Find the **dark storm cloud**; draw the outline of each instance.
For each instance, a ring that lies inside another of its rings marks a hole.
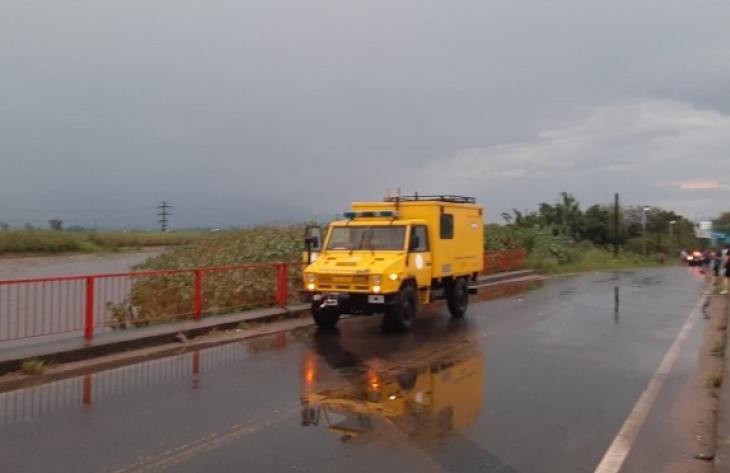
[[[690,213],[716,207],[717,199],[681,189],[683,164],[657,163],[655,153],[674,149],[657,147],[657,136],[679,135],[686,157],[695,146],[706,157],[687,179],[710,180],[726,162],[716,148],[724,144],[720,138],[710,144],[711,154],[693,136],[714,131],[697,132],[691,120],[713,116],[721,135],[730,107],[727,85],[730,74],[730,5],[720,1],[543,2],[485,1],[258,2],[122,1],[31,2],[10,0],[0,6],[0,176],[0,220],[42,222],[51,217],[119,226],[151,224],[157,201],[174,201],[178,225],[223,225],[306,218],[341,211],[350,199],[378,198],[389,188],[401,186],[405,190],[475,192],[493,208],[492,214],[552,198],[558,191],[573,190],[586,202],[606,201],[606,194],[623,191],[637,201],[668,203]],[[645,132],[623,123],[642,113]],[[566,140],[577,137],[584,141],[566,157]],[[670,115],[669,132],[661,125],[663,115]],[[654,182],[676,181],[676,185],[648,185]],[[621,166],[633,166],[634,171],[621,173]],[[600,185],[589,184],[601,172]]]

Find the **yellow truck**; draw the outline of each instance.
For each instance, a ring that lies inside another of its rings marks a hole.
[[[355,202],[345,218],[330,224],[326,238],[310,227],[306,242],[308,264],[303,274],[305,291],[311,296],[313,318],[320,328],[334,328],[342,314],[384,314],[383,329],[393,331],[404,331],[410,328],[420,305],[444,298],[453,317],[463,317],[468,307],[469,284],[483,268],[484,236],[483,211],[474,198],[449,195],[427,196],[392,196],[381,202]]]

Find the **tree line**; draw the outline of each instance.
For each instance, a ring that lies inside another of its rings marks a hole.
[[[516,209],[501,215],[506,227],[514,229],[539,229],[567,242],[589,242],[594,245],[605,247],[613,245],[616,240],[615,210],[612,204],[592,205],[583,212],[579,201],[570,193],[562,192],[554,204],[543,202],[534,211],[521,211]],[[689,249],[699,247],[700,243],[695,236],[694,225],[691,221],[674,211],[654,206],[620,206],[618,210],[618,244],[631,251],[642,252],[645,244],[648,252],[672,252],[682,248]],[[730,212],[725,212],[716,221],[716,228],[726,228],[730,231]]]

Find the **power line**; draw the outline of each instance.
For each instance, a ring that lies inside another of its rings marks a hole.
[[[172,215],[169,211],[172,207],[167,201],[163,201],[157,208],[161,210],[157,215],[161,218],[157,221],[160,223],[162,232],[166,232],[168,229],[168,218]]]

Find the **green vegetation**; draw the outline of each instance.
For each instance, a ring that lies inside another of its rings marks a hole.
[[[555,204],[541,203],[536,211],[522,212],[517,210],[503,214],[504,225],[490,224],[485,228],[486,249],[492,250],[524,248],[528,251],[527,267],[548,273],[559,273],[595,270],[605,270],[657,265],[662,261],[675,262],[681,248],[699,248],[699,241],[695,238],[692,223],[676,213],[656,208],[629,207],[619,208],[619,254],[615,256],[612,248],[614,237],[614,211],[611,205],[594,205],[583,212],[578,201],[571,195],[564,192]],[[646,216],[646,232],[644,240],[642,220]]]
[[[535,255],[528,256],[527,266],[542,272],[549,273],[568,273],[588,271],[609,270],[615,270],[640,267],[652,267],[657,266],[658,262],[656,259],[644,257],[638,254],[632,253],[620,253],[616,258],[612,251],[599,248],[588,248],[584,250],[579,249],[571,260],[561,264],[557,259],[550,257],[542,257]]]
[[[715,231],[722,232],[726,234],[730,234],[730,212],[723,212],[718,218],[713,221],[713,228]]]
[[[722,386],[723,382],[723,374],[721,373],[716,373],[718,374],[714,374],[709,377],[707,382],[707,386],[712,389],[718,389]]]
[[[24,374],[31,375],[36,375],[41,374],[45,371],[46,367],[46,363],[44,361],[36,359],[29,359],[22,362],[21,366],[21,370]]]
[[[67,252],[83,252],[114,251],[125,248],[139,248],[149,246],[173,246],[188,243],[204,235],[200,232],[106,232],[78,232],[57,230],[25,229],[0,231],[0,254],[49,254]]]
[[[170,250],[139,265],[137,270],[187,269],[201,267],[235,265],[253,263],[290,262],[288,276],[290,301],[294,301],[301,287],[301,266],[295,262],[300,261],[303,250],[304,226],[288,226],[284,227],[261,227],[212,233]],[[162,276],[141,277],[134,281],[129,301],[108,307],[108,318],[116,329],[162,322],[177,318],[191,316],[194,300],[192,272]],[[203,276],[203,312],[209,314],[229,312],[273,305],[276,291],[276,268],[270,265],[259,267],[221,271],[205,272]]]
[[[151,259],[140,265],[138,269],[178,269],[246,263],[254,263],[278,261],[298,261],[301,257],[303,247],[304,225],[291,225],[293,226],[272,227],[260,226],[251,228],[210,233],[199,238],[194,239],[187,244],[173,248],[161,255]]]

